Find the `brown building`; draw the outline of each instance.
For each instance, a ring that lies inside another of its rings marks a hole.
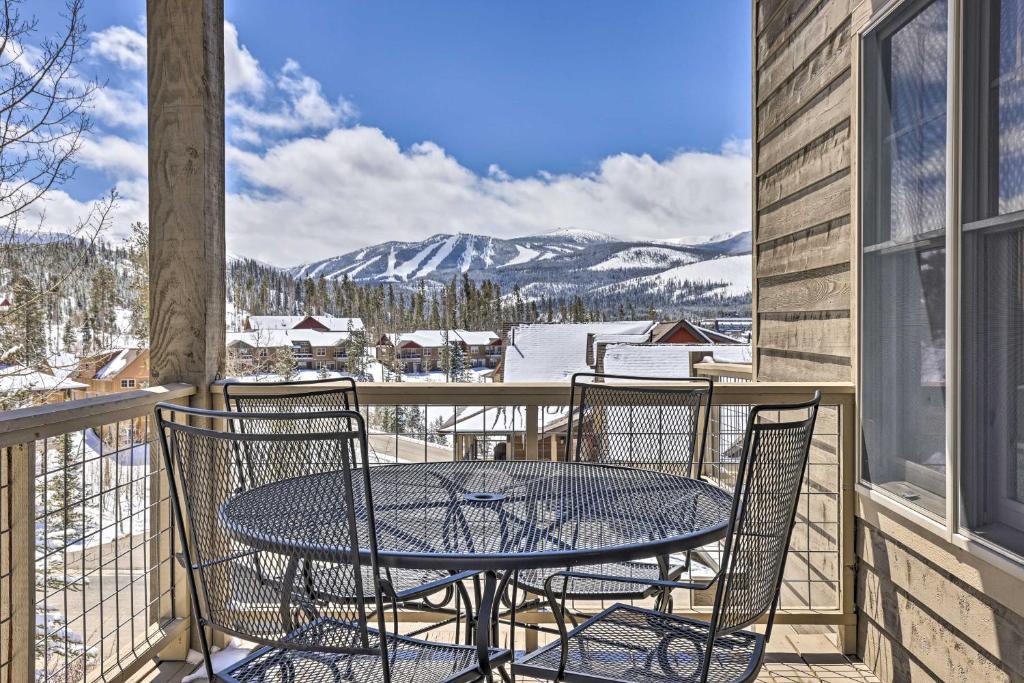
[[[227,344],[231,375],[240,375],[268,373],[280,368],[282,357],[290,354],[287,360],[294,362],[294,369],[347,372],[354,371],[354,365],[348,357],[350,336],[348,332],[325,331],[303,327],[285,330],[271,329],[259,329],[250,332],[228,333]]]
[[[415,373],[441,370],[442,350],[447,345],[457,345],[464,354],[466,368],[497,368],[502,357],[503,343],[498,334],[488,331],[457,330],[421,330],[383,335],[377,343],[377,359],[386,365],[394,355],[401,364],[404,372]]]
[[[143,388],[150,386],[149,348],[122,348],[103,352],[82,360],[73,376],[74,380],[88,386],[79,397],[104,395]]]

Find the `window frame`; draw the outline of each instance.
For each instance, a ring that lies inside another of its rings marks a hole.
[[[959,325],[959,317],[955,310],[957,288],[953,285],[960,272],[951,268],[951,259],[956,258],[949,245],[954,235],[959,235],[954,211],[958,180],[956,147],[959,143],[955,130],[959,117],[953,114],[959,104],[959,76],[953,69],[959,49],[959,20],[961,0],[947,0],[947,52],[945,225],[943,229],[922,232],[906,242],[880,241],[875,236],[867,248],[865,222],[868,216],[873,222],[878,213],[877,188],[880,184],[874,152],[881,148],[880,141],[867,133],[865,122],[872,117],[889,117],[883,101],[870,93],[878,86],[872,68],[878,61],[882,42],[896,33],[935,0],[891,0],[854,37],[857,76],[852,87],[856,88],[857,112],[855,152],[857,172],[854,180],[855,242],[853,249],[856,277],[857,311],[855,321],[857,331],[856,376],[857,416],[855,470],[858,490],[882,501],[935,530],[940,530],[948,537],[950,508],[958,478],[951,462],[953,452],[950,442],[950,432],[959,430],[959,415],[953,413],[954,393],[960,391],[952,362],[959,353],[959,339],[952,330]],[[941,244],[943,230],[946,257],[945,270],[945,442],[945,516],[935,514],[920,505],[913,505],[894,492],[863,478],[864,368],[862,336],[864,329],[864,256],[868,253],[893,253]]]
[[[982,100],[980,76],[984,54],[967,51],[968,37],[972,38],[970,45],[978,46],[988,27],[977,19],[981,12],[973,0],[948,0],[948,27],[946,177],[946,483],[947,491],[945,516],[934,517],[862,477],[862,430],[856,429],[856,491],[871,503],[909,522],[990,565],[1019,577],[1024,577],[1024,550],[1016,552],[968,529],[961,518],[963,499],[960,453],[962,430],[961,410],[963,383],[961,362],[962,340],[961,293],[968,290],[961,258],[964,236],[979,229],[985,231],[1024,229],[1024,210],[988,217],[976,218],[981,212],[980,200],[988,191],[987,181],[971,187],[971,179],[982,177],[979,172],[992,150],[980,146],[989,109],[979,104]],[[894,24],[923,7],[931,0],[890,0],[854,37],[854,63],[860,67],[853,84],[858,98],[856,129],[859,143],[854,147],[858,170],[855,182],[855,267],[857,271],[857,418],[860,425],[862,405],[863,344],[859,343],[863,332],[863,283],[864,193],[869,187],[865,179],[872,168],[863,134],[865,116],[869,116],[865,59],[887,24]],[[1019,509],[1024,522],[1024,502]]]

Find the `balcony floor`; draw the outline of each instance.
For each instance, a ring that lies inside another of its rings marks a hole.
[[[865,664],[840,654],[832,637],[819,632],[820,627],[776,626],[769,648],[766,663],[757,681],[761,683],[800,683],[850,681],[861,683],[878,683],[878,679]],[[196,667],[178,662],[165,662],[133,679],[133,683],[176,683]],[[530,679],[516,678],[525,683]]]

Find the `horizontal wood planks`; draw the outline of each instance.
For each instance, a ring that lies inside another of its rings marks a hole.
[[[757,371],[759,380],[798,380],[849,381],[852,377],[853,333],[851,306],[855,285],[851,275],[853,118],[856,100],[851,74],[855,38],[851,17],[858,0],[755,0],[754,88],[754,167],[754,259]]]

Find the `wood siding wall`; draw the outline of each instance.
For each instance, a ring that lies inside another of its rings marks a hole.
[[[758,379],[848,381],[852,379],[851,299],[854,288],[851,275],[852,121],[855,99],[851,85],[852,59],[851,11],[856,0],[755,0],[754,9],[754,263],[756,329],[755,350]]]
[[[856,326],[856,113],[858,106],[857,44],[861,32],[886,0],[754,0],[754,218],[755,368],[759,380],[855,380]],[[862,498],[856,518],[858,653],[883,681],[932,681],[974,683],[982,681],[1024,681],[1024,581],[1018,568],[1011,573],[912,524],[903,515],[879,512],[879,506]]]

